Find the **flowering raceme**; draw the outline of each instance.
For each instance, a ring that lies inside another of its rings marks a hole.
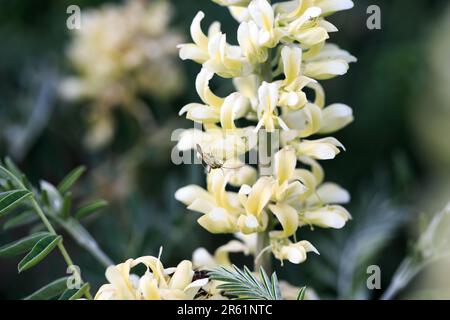
[[[101,287],[95,297],[96,300],[192,300],[197,297],[198,292],[202,287],[206,287],[209,279],[205,278],[195,280],[195,274],[191,262],[186,260],[179,263],[176,268],[164,268],[158,257],[146,256],[135,259],[130,259],[125,262],[115,266],[109,266],[106,272],[106,277],[109,282]],[[147,267],[144,275],[140,277],[135,274],[131,273],[131,269],[141,264]]]
[[[164,100],[179,92],[183,85],[183,76],[176,58],[176,45],[183,40],[180,34],[170,29],[169,25],[173,10],[168,2],[160,0],[149,3],[141,0],[128,0],[123,5],[109,4],[100,8],[83,11],[82,28],[74,30],[74,37],[68,49],[68,57],[77,74],[64,80],[61,86],[61,92],[64,97],[70,99],[86,98],[91,101],[89,119],[91,126],[85,141],[89,147],[96,148],[103,146],[111,139],[114,131],[113,110],[119,106],[140,121],[149,117],[148,108],[139,98],[139,94],[144,93]]]
[[[196,15],[191,26],[192,43],[179,45],[181,59],[192,60],[203,65],[195,84],[202,103],[190,103],[179,112],[203,127],[204,131],[197,129],[188,129],[181,136],[177,147],[184,151],[200,146],[203,151],[227,164],[222,167],[209,169],[207,175],[207,189],[192,184],[179,189],[174,197],[201,215],[197,222],[210,233],[233,233],[246,237],[264,234],[270,239],[265,247],[255,245],[250,248],[235,240],[217,251],[215,258],[203,251],[197,252],[206,261],[228,264],[227,252],[242,252],[255,255],[256,260],[269,249],[277,259],[297,264],[306,260],[308,252],[318,253],[317,249],[307,240],[297,241],[297,231],[304,226],[341,229],[351,217],[347,210],[341,206],[351,200],[348,192],[336,184],[324,181],[324,172],[317,160],[333,160],[345,147],[334,137],[315,137],[340,130],[353,121],[352,109],[344,104],[326,105],[324,90],[318,81],[332,78],[346,73],[350,63],[357,59],[327,40],[338,29],[325,18],[336,12],[353,8],[351,0],[297,0],[272,3],[266,0],[213,0],[219,4],[227,7],[239,24],[237,33],[238,45],[228,44],[226,35],[222,33],[218,22],[213,23],[206,34],[202,30],[203,11]],[[263,157],[259,158],[259,173],[252,165],[243,165],[239,157],[249,151],[267,149],[261,133],[279,133],[279,147],[270,151],[274,159],[269,173],[261,170]],[[215,75],[224,78],[232,78],[236,91],[225,97],[218,97],[208,86]],[[257,134],[260,141],[251,144]],[[239,128],[238,123],[252,124]],[[233,167],[227,163],[237,163],[242,165]]]

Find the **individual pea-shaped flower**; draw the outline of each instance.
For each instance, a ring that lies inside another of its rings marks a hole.
[[[229,192],[225,190],[229,178],[220,170],[213,170],[208,177],[208,183],[207,190],[195,185],[189,185],[178,190],[175,195],[176,199],[187,205],[189,210],[199,212],[203,214],[197,221],[200,225],[211,233],[233,233],[238,231],[238,226],[237,221],[242,208],[239,203],[238,195],[233,192]]]
[[[297,10],[287,15],[285,19],[289,23],[285,23],[284,31],[287,38],[300,43],[306,47],[311,47],[323,44],[329,37],[328,32],[334,32],[338,30],[331,23],[319,18],[323,11],[318,7],[310,7],[304,10],[302,5],[300,4]]]
[[[324,178],[324,172],[320,165],[312,159],[308,158],[301,158],[302,162],[311,166],[311,171],[304,169],[296,169],[294,176],[302,182],[306,188],[306,192],[298,197],[298,201],[292,201],[288,203],[297,210],[299,221],[299,226],[305,226],[305,225],[339,229],[342,228],[351,217],[347,210],[339,205],[350,202],[350,196],[348,192],[337,184],[329,182],[323,182]]]
[[[191,25],[191,36],[194,43],[183,44],[179,45],[181,59],[186,60],[192,60],[203,65],[212,72],[228,78],[242,75],[248,67],[244,63],[241,49],[237,46],[232,46],[227,43],[225,34],[220,31],[220,26],[217,22],[211,26],[207,35],[204,34],[201,28],[201,22],[204,17],[204,13],[200,11],[194,19]]]
[[[260,31],[258,27],[254,21],[245,21],[240,24],[238,31],[238,40],[239,44],[242,49],[244,55],[252,65],[256,65],[265,62],[269,56],[267,47],[260,44]]]
[[[191,103],[185,106],[180,110],[179,115],[182,115],[186,113],[186,118],[198,123],[207,124],[215,124],[220,122],[223,130],[232,130],[236,129],[234,121],[244,116],[246,113],[249,106],[249,102],[247,98],[238,92],[233,93],[224,98],[219,97],[212,92],[209,86],[209,83],[214,74],[204,67],[196,78],[196,86],[197,92],[204,104],[196,103]]]
[[[272,177],[262,177],[251,187],[248,185],[243,185],[239,192],[239,199],[245,210],[245,212],[239,216],[238,223],[239,231],[245,234],[250,234],[256,232],[262,232],[267,228],[268,220],[268,215],[265,209],[266,206],[269,202],[272,196],[274,181]]]
[[[272,48],[278,43],[280,36],[276,28],[275,23],[275,15],[272,7],[267,0],[254,0],[250,2],[248,7],[248,11],[251,18],[257,26],[259,28],[259,32],[257,40],[257,44],[265,47]]]
[[[184,44],[177,45],[180,50],[180,55],[181,59],[185,60],[189,59],[201,64],[205,63],[209,58],[208,46],[209,44],[210,38],[221,32],[220,31],[220,25],[216,23],[216,24],[211,25],[207,35],[204,34],[201,27],[201,22],[205,16],[203,12],[199,11],[192,21],[190,29],[191,36],[194,43]]]
[[[334,159],[340,152],[340,148],[345,150],[344,146],[336,139],[331,137],[324,138],[315,140],[296,140],[288,143],[289,145],[295,148],[298,157],[304,156],[319,160],[327,160]]]
[[[346,74],[349,68],[349,63],[355,62],[358,60],[346,51],[341,49],[337,46],[332,44],[326,44],[317,54],[308,56],[304,63],[303,74],[317,80],[325,80]]]
[[[325,107],[325,97],[323,88],[318,82],[311,82],[306,85],[315,92],[315,97],[314,102],[307,102],[304,108],[297,110],[289,110],[283,113],[282,118],[291,130],[292,131],[283,135],[294,138],[299,137],[301,138],[308,137],[313,134],[327,134],[335,132],[345,127],[354,120],[352,109],[347,105],[338,103],[332,104]]]
[[[320,128],[318,132],[320,134],[325,134],[332,133],[338,131],[346,126],[352,122],[354,118],[352,109],[348,106],[344,104],[336,103],[337,104],[332,104],[328,106],[322,110],[322,119]]]
[[[314,209],[308,209],[304,211],[299,213],[300,219],[300,226],[307,225],[313,226],[317,226],[323,228],[329,228],[340,229],[344,227],[346,223],[351,217],[350,213],[343,207],[338,205],[328,205]]]
[[[255,132],[263,127],[268,132],[273,132],[276,128],[280,127],[284,130],[288,131],[289,129],[285,123],[279,115],[277,109],[279,98],[279,83],[275,82],[271,83],[263,82],[258,91],[259,104],[258,107],[258,118],[260,119],[255,129]]]
[[[284,46],[281,51],[281,60],[283,67],[285,78],[281,83],[280,90],[280,98],[279,105],[294,110],[300,109],[306,105],[308,101],[306,95],[303,90],[308,84],[316,81],[301,74],[302,60],[302,49],[298,46]]]
[[[316,248],[308,241],[304,240],[294,243],[287,239],[282,240],[272,239],[271,244],[273,248],[272,250],[274,254],[274,256],[282,262],[286,260],[294,264],[299,264],[307,260],[307,253],[312,252],[319,254]]]

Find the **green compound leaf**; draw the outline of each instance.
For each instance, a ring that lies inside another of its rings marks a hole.
[[[0,248],[0,257],[8,257],[18,255],[30,251],[36,244],[40,240],[45,237],[51,234],[47,232],[39,232],[41,233],[36,233],[16,241],[5,245]]]
[[[45,258],[62,240],[62,236],[54,235],[48,235],[38,241],[29,253],[20,261],[18,265],[18,269],[19,273],[20,273],[32,267],[37,264]]]

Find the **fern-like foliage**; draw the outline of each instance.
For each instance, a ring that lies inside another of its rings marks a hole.
[[[90,286],[81,279],[81,274],[74,268],[74,264],[63,243],[63,238],[59,233],[60,229],[64,230],[103,264],[108,265],[112,264],[111,260],[102,252],[93,238],[83,226],[79,220],[98,211],[107,204],[103,201],[99,200],[80,207],[74,214],[72,208],[72,194],[70,190],[84,172],[84,168],[80,167],[69,173],[57,187],[42,180],[39,188],[34,187],[27,178],[13,162],[8,158],[0,162],[0,218],[8,219],[3,225],[3,231],[26,226],[30,226],[30,234],[26,237],[0,247],[0,257],[11,257],[27,253],[18,264],[18,272],[21,273],[33,267],[43,261],[54,249],[58,248],[66,263],[73,270],[73,274],[80,280],[80,287],[73,289],[67,286],[68,278],[61,278],[47,285],[26,298],[29,299],[77,299],[83,296],[91,298],[89,290]]]
[[[208,273],[210,279],[222,282],[217,288],[224,291],[224,294],[238,300],[282,300],[277,276],[275,271],[270,278],[262,267],[259,272],[260,281],[245,265],[243,271],[234,265],[230,268],[220,267],[213,270]]]
[[[367,190],[359,199],[354,201],[355,205],[352,211],[355,220],[347,228],[347,233],[336,233],[330,238],[322,238],[315,241],[321,253],[322,260],[313,262],[312,268],[316,271],[311,276],[320,275],[312,281],[332,290],[336,290],[338,299],[354,299],[363,300],[370,299],[373,292],[367,289],[367,266],[378,263],[378,257],[385,250],[398,229],[408,220],[408,210],[395,204],[386,192],[377,191],[379,183],[374,186]]]

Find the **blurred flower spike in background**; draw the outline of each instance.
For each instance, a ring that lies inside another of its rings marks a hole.
[[[74,31],[75,35],[67,50],[69,60],[77,74],[66,78],[61,84],[61,95],[69,100],[82,99],[90,104],[89,114],[90,130],[87,134],[86,145],[91,148],[101,147],[111,140],[114,130],[113,108],[122,108],[136,118],[144,126],[154,121],[153,116],[141,96],[148,95],[167,100],[178,94],[183,88],[183,75],[176,59],[176,45],[183,39],[180,33],[169,28],[169,24],[173,15],[173,8],[168,1],[161,0],[148,2],[141,0],[130,0],[120,4],[107,4],[98,9],[83,10],[83,27]]]

